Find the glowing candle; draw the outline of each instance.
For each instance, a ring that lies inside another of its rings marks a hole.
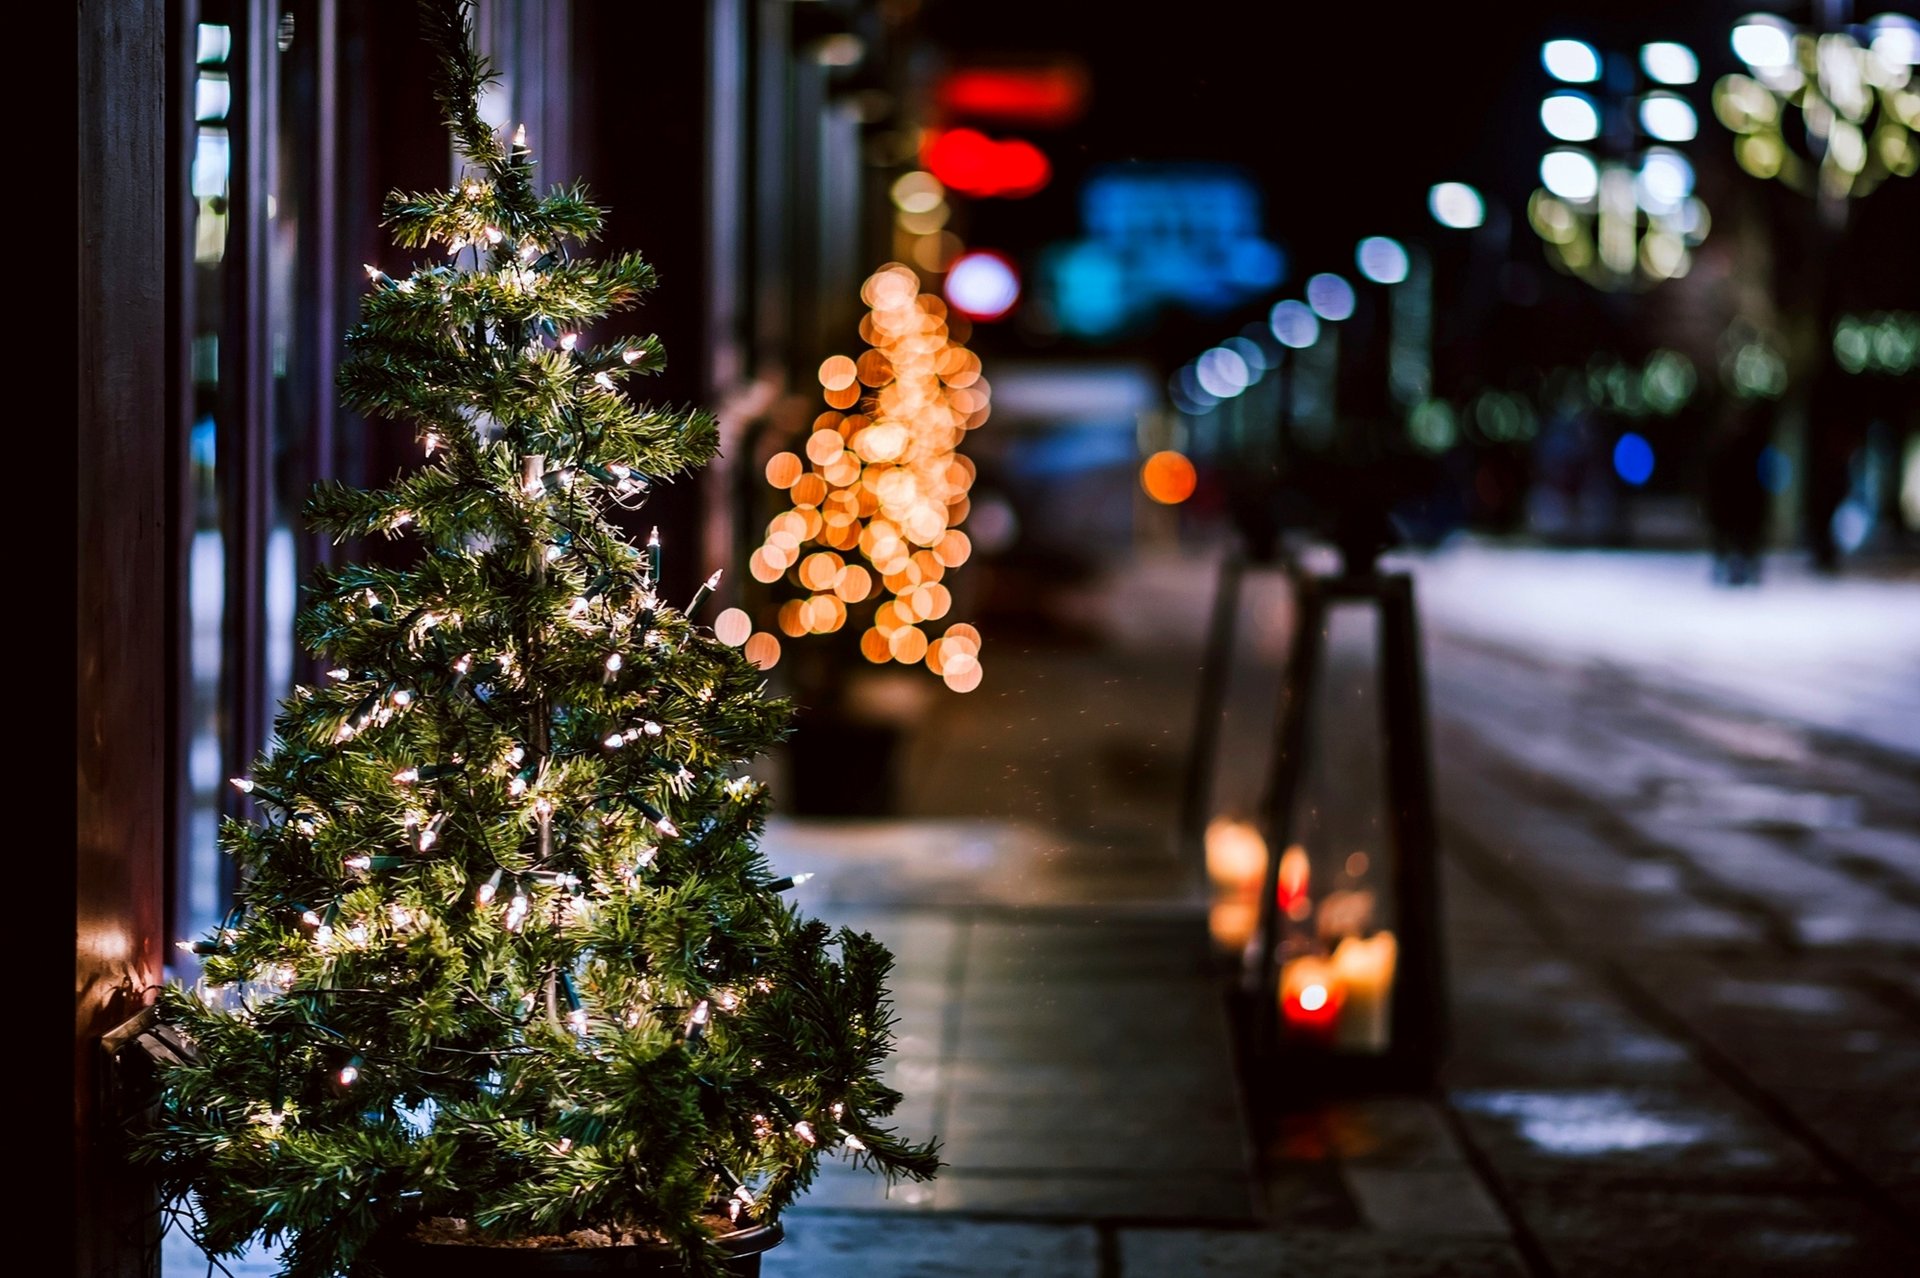
[[[1257,894],[1256,887],[1265,869],[1267,852],[1265,842],[1254,823],[1218,816],[1208,826],[1204,836],[1207,874],[1218,889]]]
[[[1307,898],[1310,876],[1310,864],[1305,849],[1298,844],[1288,847],[1282,855],[1278,869],[1277,906],[1286,916],[1298,920],[1306,917],[1310,909]]]
[[[1391,996],[1397,958],[1397,942],[1392,932],[1383,931],[1369,938],[1350,936],[1340,941],[1331,958],[1332,976],[1345,988],[1345,1005],[1336,1026],[1335,1041],[1340,1048],[1373,1052],[1385,1051],[1390,1041]]]
[[[1321,958],[1309,956],[1291,960],[1282,969],[1279,995],[1284,1022],[1288,1028],[1311,1037],[1324,1039],[1330,1036],[1339,1018],[1347,994],[1332,964]]]

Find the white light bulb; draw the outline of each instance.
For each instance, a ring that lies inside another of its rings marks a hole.
[[[595,373],[593,379],[595,383],[604,389],[610,391],[614,389],[614,384],[610,376],[603,371]]]
[[[518,797],[524,794],[528,788],[526,780],[518,776],[513,776],[508,783],[508,789],[511,796]]]
[[[692,1025],[706,1025],[710,1021],[711,1010],[709,1002],[703,1000],[694,1008],[690,1019]]]
[[[567,333],[560,336],[558,344],[561,350],[570,352],[574,350],[578,342],[578,333]]]
[[[484,229],[486,237],[491,244],[499,244],[504,238],[504,234],[499,227],[490,225]]]
[[[572,1010],[568,1016],[568,1024],[574,1033],[583,1035],[587,1032],[588,1024],[588,1015],[584,1008]]]
[[[356,1082],[359,1076],[359,1069],[350,1063],[339,1071],[339,1080],[342,1086],[351,1086]]]
[[[472,662],[472,654],[465,654],[454,663],[453,669],[460,674],[467,674],[471,668]]]
[[[424,851],[429,850],[437,841],[437,832],[430,827],[421,831],[418,842],[419,850]]]
[[[367,870],[371,868],[371,856],[363,854],[349,858],[345,862],[346,868],[357,870]]]
[[[803,1142],[811,1146],[817,1144],[817,1138],[810,1123],[803,1120],[794,1124],[793,1131]]]
[[[586,613],[590,605],[588,600],[583,597],[576,596],[569,605],[569,616],[575,618],[582,616]]]
[[[477,904],[483,907],[490,904],[495,898],[497,891],[497,885],[491,882],[484,882],[476,893]]]
[[[336,667],[326,672],[329,677],[336,680],[345,680],[350,677],[350,673],[345,667]]]
[[[411,703],[412,695],[410,691],[403,689],[395,691],[392,697],[393,703],[397,706],[403,707]]]
[[[507,753],[506,757],[509,763],[517,765],[523,761],[525,757],[525,752],[523,747],[519,745],[514,745]]]
[[[653,737],[660,737],[663,733],[663,728],[659,723],[652,721],[644,721],[642,728],[646,735]]]
[[[321,918],[313,909],[305,909],[301,916],[301,921],[308,926],[317,927],[321,925]]]
[[[658,820],[654,822],[655,827],[662,836],[670,838],[678,838],[679,830],[675,824],[663,816]]]
[[[843,1143],[847,1149],[857,1152],[863,1151],[868,1147],[855,1135],[850,1133],[845,1136]]]
[[[392,779],[396,782],[402,784],[411,784],[417,782],[419,778],[419,770],[413,766],[396,772]]]
[[[620,653],[614,652],[607,657],[606,664],[606,669],[611,672],[616,672],[621,669],[623,662],[623,658]]]
[[[395,514],[391,521],[391,526],[395,528],[401,528],[411,523],[413,519],[412,513],[404,510]]]
[[[624,352],[622,357],[625,363],[632,364],[637,362],[643,357],[644,353],[640,348],[630,348]]]
[[[617,732],[608,736],[603,743],[606,748],[613,749],[619,748],[624,744],[626,739],[624,735]]]

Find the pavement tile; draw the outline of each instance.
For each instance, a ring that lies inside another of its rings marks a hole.
[[[928,1216],[797,1214],[788,1219],[786,1241],[763,1258],[763,1278],[909,1278],[1095,1278],[1098,1272],[1096,1233],[1089,1226],[986,1222]]]
[[[1193,1222],[1253,1222],[1260,1217],[1252,1183],[1238,1170],[1224,1175],[1182,1170],[1176,1174],[1156,1159],[1144,1169],[1137,1160],[1129,1170],[1141,1174],[1081,1175],[1071,1171],[1051,1170],[1035,1174],[972,1174],[961,1166],[942,1174],[936,1189],[936,1208],[942,1212],[1119,1220],[1161,1220]]]
[[[1523,1278],[1526,1272],[1510,1245],[1492,1240],[1381,1235],[1362,1231],[1289,1230],[1284,1232],[1137,1229],[1120,1231],[1120,1274],[1125,1278]]]
[[[1407,1097],[1377,1097],[1338,1102],[1324,1108],[1325,1129],[1333,1151],[1346,1163],[1382,1162],[1400,1168],[1459,1162],[1463,1157],[1439,1109],[1429,1100]]]
[[[1886,1278],[1920,1272],[1920,1252],[1845,1197],[1835,1195],[1714,1193],[1691,1187],[1562,1185],[1516,1188],[1518,1208],[1562,1278],[1644,1278],[1650,1274],[1683,1274],[1691,1278]]]
[[[1387,1234],[1505,1238],[1509,1233],[1508,1224],[1477,1178],[1465,1165],[1414,1169],[1346,1164],[1342,1170],[1363,1218],[1372,1228]]]

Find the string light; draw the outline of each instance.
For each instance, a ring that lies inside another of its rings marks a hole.
[[[623,352],[622,358],[626,363],[630,365],[639,361],[644,355],[643,349],[635,348],[630,348]]]
[[[484,907],[490,904],[495,897],[504,873],[502,869],[496,868],[491,875],[481,886],[477,891],[476,898],[479,906]]]
[[[614,652],[607,657],[605,665],[608,672],[617,672],[621,669],[623,662],[622,654],[618,652]]]
[[[770,881],[767,885],[768,890],[774,892],[783,892],[797,887],[809,881],[816,876],[814,872],[802,872],[797,874],[780,878]]]
[[[407,767],[396,772],[392,778],[397,784],[413,784],[419,781],[420,773],[418,767]]]
[[[337,681],[344,681],[350,677],[350,673],[345,667],[337,667],[327,671],[326,674],[331,678]]]
[[[360,1055],[356,1054],[338,1073],[339,1082],[344,1087],[352,1086],[360,1076],[364,1061]]]
[[[510,901],[505,918],[505,928],[511,932],[517,932],[529,913],[530,903],[523,889],[516,883],[514,895]]]
[[[959,527],[969,511],[974,465],[957,451],[966,433],[987,419],[989,390],[978,357],[953,338],[944,301],[922,292],[911,268],[891,263],[868,277],[860,293],[870,309],[860,328],[870,348],[857,360],[837,354],[822,364],[818,375],[829,410],[818,417],[802,451],[776,454],[765,468],[768,482],[787,491],[793,507],[770,521],[765,541],[750,557],[750,572],[763,584],[791,579],[810,593],[779,608],[778,628],[790,637],[839,631],[848,621],[848,607],[877,599],[860,646],[872,662],[925,663],[955,691],[969,691],[980,683],[978,631],[953,625],[941,639],[932,641],[921,627],[948,615],[953,597],[941,578],[969,558],[972,544]],[[765,633],[747,639],[747,654],[764,668],[778,660],[779,640]]]
[[[393,703],[397,706],[404,707],[412,703],[412,693],[404,688],[394,692],[392,696]]]
[[[722,570],[715,570],[696,591],[686,610],[687,615],[692,615],[704,601],[708,597],[717,589],[722,576]]]
[[[249,794],[253,792],[255,784],[252,780],[242,777],[235,777],[230,779],[230,784],[240,792],[244,794]]]
[[[615,387],[613,380],[605,371],[595,373],[593,379],[595,384],[608,391],[613,391]]]
[[[569,332],[560,336],[558,342],[560,349],[567,352],[572,352],[576,347],[578,340],[578,334]]]
[[[794,1133],[805,1143],[810,1146],[817,1144],[817,1139],[810,1122],[803,1120],[796,1122],[793,1126]]]
[[[844,1138],[843,1144],[849,1150],[855,1152],[865,1151],[868,1147],[855,1135],[849,1132]]]

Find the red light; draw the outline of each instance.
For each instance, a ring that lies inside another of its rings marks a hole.
[[[936,134],[924,150],[923,158],[928,170],[949,189],[977,197],[1025,198],[1043,189],[1051,177],[1051,165],[1044,153],[1030,143],[1019,139],[995,140],[973,129],[955,129]]]
[[[942,80],[937,91],[939,105],[950,115],[1024,124],[1037,127],[1058,127],[1077,119],[1084,110],[1088,87],[1086,72],[1076,65],[1032,68],[972,68],[954,71]]]

